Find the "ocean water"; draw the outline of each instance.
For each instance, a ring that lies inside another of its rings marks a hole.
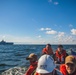
[[[26,61],[25,58],[31,53],[36,53],[38,55],[38,59],[40,57],[42,49],[46,46],[44,45],[0,45],[0,73],[4,72],[4,71],[14,67],[18,67],[22,66],[27,67],[29,66],[29,61]],[[70,48],[73,48],[71,49],[76,50],[76,45],[63,45],[64,49],[66,50],[69,55],[70,53]],[[57,48],[57,45],[52,45],[53,50],[54,52]]]

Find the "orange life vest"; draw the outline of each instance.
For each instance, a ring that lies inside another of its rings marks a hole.
[[[48,54],[48,50],[45,48],[43,48],[42,53],[47,54]],[[53,53],[52,48],[50,48],[50,52],[51,50],[53,55]]]
[[[24,75],[31,75],[35,69],[36,69],[37,65],[38,62],[35,62],[31,64],[30,65],[28,69]]]
[[[65,59],[66,55],[66,51],[64,49],[63,51],[60,55],[57,49],[56,51],[56,55],[57,59],[59,59],[60,62],[62,62],[62,58]]]
[[[61,64],[63,65],[60,65],[60,71],[61,71],[63,75],[69,75],[67,73],[65,64]],[[75,75],[76,75],[76,70],[74,74]]]

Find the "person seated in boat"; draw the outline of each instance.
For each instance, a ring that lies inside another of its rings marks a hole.
[[[42,52],[42,56],[44,54],[49,54],[49,55],[53,54],[53,52],[52,48],[50,44],[46,44],[46,46],[47,47],[43,48]]]
[[[38,67],[37,65],[36,72],[35,71],[34,75],[62,75],[62,74],[59,70],[55,69],[56,66],[53,59],[50,55],[44,54],[46,55],[43,55],[39,58],[38,63]],[[50,62],[50,63],[49,64],[49,62]]]
[[[55,53],[56,60],[55,63],[60,64],[64,63],[65,61],[65,57],[69,55],[66,53],[66,50],[64,50],[62,45],[58,45],[58,47]]]
[[[76,75],[76,60],[74,56],[70,55],[66,57],[65,60],[65,64],[61,64],[60,67],[60,71],[61,71],[63,75]]]
[[[54,54],[52,49],[51,44],[46,44],[46,46],[47,47],[43,48],[42,53],[42,55],[47,54],[52,56],[55,61],[55,54]]]
[[[36,69],[38,61],[37,63],[37,55],[35,53],[31,53],[27,58],[26,56],[26,60],[29,60],[30,61],[30,65],[28,69],[24,75],[31,75],[34,71]]]

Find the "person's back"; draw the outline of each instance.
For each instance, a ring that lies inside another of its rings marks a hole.
[[[62,75],[62,74],[59,70],[55,69],[56,66],[53,59],[50,55],[44,54],[46,55],[42,55],[38,61],[38,65],[36,71],[34,75]]]

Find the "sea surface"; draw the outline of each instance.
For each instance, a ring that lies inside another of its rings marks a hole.
[[[36,53],[38,55],[38,59],[41,55],[41,53],[42,49],[46,46],[44,45],[0,45],[0,73],[4,72],[4,71],[14,67],[21,67],[19,66],[28,67],[29,65],[29,61],[26,61],[25,58],[31,53]],[[70,48],[73,48],[71,49],[76,50],[76,45],[63,45],[64,49],[66,50],[69,55],[70,53]],[[54,53],[57,48],[57,45],[52,45],[52,46]]]

